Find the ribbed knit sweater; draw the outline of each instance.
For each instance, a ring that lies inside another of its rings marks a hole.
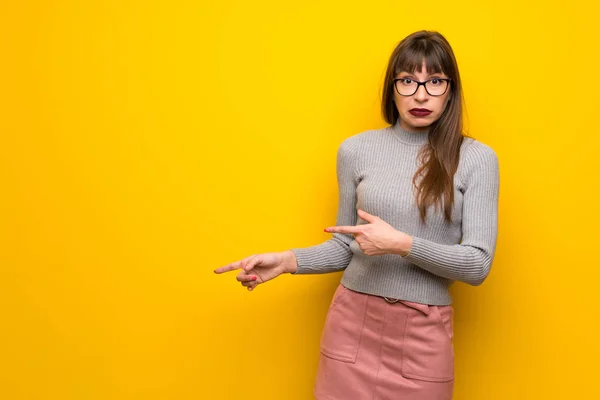
[[[451,215],[453,222],[447,223],[439,206],[431,205],[427,210],[425,226],[421,221],[412,183],[412,179],[418,167],[417,152],[428,140],[428,132],[412,132],[402,128],[398,122],[393,126],[361,132],[343,140],[338,149],[336,164],[339,198],[336,226],[351,226],[369,223],[356,215],[359,208],[382,219],[396,229],[412,236],[412,246],[408,255],[390,254],[370,256],[363,253],[352,234],[333,233],[333,238],[313,246],[291,249],[299,263],[295,274],[318,274],[344,270],[340,283],[349,288],[360,292],[433,305],[447,305],[453,303],[448,287],[457,280],[473,285],[480,285],[489,274],[494,257],[497,237],[499,182],[498,160],[495,151],[487,145],[474,139],[465,137],[460,148],[459,166],[454,177],[454,202]]]

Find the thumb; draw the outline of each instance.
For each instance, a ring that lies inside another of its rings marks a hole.
[[[262,257],[260,255],[256,255],[254,256],[253,256],[247,261],[243,267],[244,271],[250,271],[257,265],[261,265],[263,261]]]
[[[370,214],[365,211],[361,209],[358,209],[357,214],[362,218],[368,222],[373,223],[378,219],[378,217],[374,215]]]

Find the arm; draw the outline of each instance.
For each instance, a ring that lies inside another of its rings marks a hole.
[[[309,247],[290,249],[296,258],[297,270],[291,274],[316,274],[334,272],[342,270],[348,266],[353,254],[349,247],[354,238],[352,234],[335,233],[332,238],[320,244]],[[357,221],[356,204],[356,187],[358,183],[356,171],[356,155],[357,137],[355,136],[343,141],[338,149],[336,165],[339,197],[337,220],[337,225],[355,225]]]
[[[465,191],[463,195],[462,240],[460,244],[452,245],[443,245],[418,237],[412,236],[412,245],[408,253],[402,257],[408,261],[432,273],[449,279],[458,280],[475,286],[481,284],[486,278],[489,273],[493,260],[496,246],[498,217],[499,174],[498,159],[493,149],[480,143],[476,146],[470,145],[465,158],[466,170],[464,178]]]

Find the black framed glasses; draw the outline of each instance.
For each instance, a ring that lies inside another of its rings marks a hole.
[[[432,96],[441,96],[446,92],[452,78],[432,78],[426,81],[422,82],[417,81],[411,78],[397,78],[393,80],[395,89],[399,95],[406,96],[410,96],[416,93],[420,85],[424,85],[425,88],[428,94]]]

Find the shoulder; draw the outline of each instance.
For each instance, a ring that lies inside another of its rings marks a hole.
[[[461,145],[460,156],[461,161],[472,167],[483,164],[498,163],[498,158],[494,149],[490,146],[476,139],[469,137],[465,137]]]
[[[390,127],[386,127],[378,129],[371,129],[352,134],[341,142],[339,147],[341,151],[350,152],[357,152],[364,151],[372,147],[372,145],[379,143],[385,138],[388,133],[387,131]]]
[[[460,151],[459,173],[460,178],[463,183],[468,183],[473,175],[484,175],[497,178],[499,167],[498,157],[495,151],[491,146],[471,137],[465,137],[461,146]]]

